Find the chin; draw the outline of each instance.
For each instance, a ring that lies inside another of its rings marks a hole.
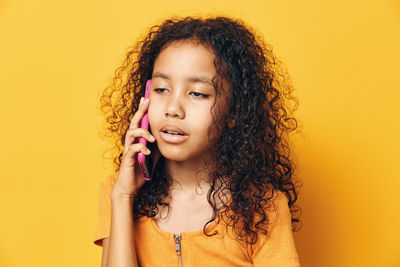
[[[170,161],[182,162],[187,160],[190,158],[188,157],[182,153],[181,152],[165,151],[160,150],[161,155],[166,159]]]
[[[165,147],[163,148],[159,148],[161,155],[166,159],[170,161],[182,162],[193,159],[197,156],[187,153],[187,149],[184,149],[176,147],[168,148],[170,147]]]

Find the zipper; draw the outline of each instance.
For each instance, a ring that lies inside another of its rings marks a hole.
[[[181,241],[182,237],[181,234],[174,234],[175,244],[176,254],[179,255],[179,259],[180,267],[183,267],[182,257],[181,250]]]

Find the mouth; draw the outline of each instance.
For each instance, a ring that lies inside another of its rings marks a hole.
[[[177,135],[181,135],[183,136],[188,134],[185,131],[178,127],[174,125],[166,125],[159,130],[167,134]]]
[[[178,132],[170,131],[163,131],[164,133],[176,135],[185,135],[183,134]]]
[[[183,142],[188,138],[188,134],[183,130],[176,126],[172,125],[166,125],[160,129],[160,136],[163,141],[167,143],[176,144],[182,143]]]

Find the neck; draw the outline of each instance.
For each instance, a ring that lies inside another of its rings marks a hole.
[[[206,161],[205,159],[200,160],[196,159],[181,162],[177,161],[173,161],[166,159],[166,169],[169,174],[172,178],[172,188],[177,191],[181,191],[186,193],[196,192],[196,187],[200,186],[206,192],[210,186],[209,185],[209,173],[206,169],[205,171]]]
[[[189,200],[199,199],[203,200],[205,199],[210,188],[210,181],[209,172],[205,169],[206,161],[197,159],[189,161],[179,162],[166,159],[165,166],[167,171],[172,178],[172,184],[170,190],[171,195],[180,199]],[[217,207],[221,207],[223,203],[228,203],[228,200],[232,197],[228,189],[224,188],[218,195],[219,196],[215,199]],[[223,183],[227,184],[227,179],[225,178]],[[210,167],[214,167],[211,164]]]

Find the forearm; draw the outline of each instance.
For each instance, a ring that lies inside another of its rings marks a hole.
[[[132,199],[130,199],[119,195],[112,191],[111,196],[112,211],[111,224],[108,253],[107,262],[106,267],[137,267],[138,265],[136,255],[134,239],[134,232],[132,208]]]

